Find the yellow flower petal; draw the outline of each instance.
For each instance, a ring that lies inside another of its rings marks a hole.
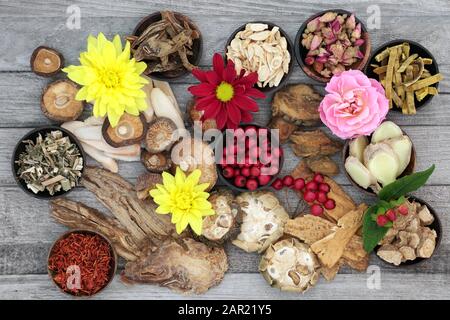
[[[181,220],[176,224],[176,230],[178,234],[181,234],[186,228],[189,222],[189,221],[188,217],[184,216],[183,216]]]
[[[170,207],[165,206],[161,205],[162,206],[157,207],[155,211],[156,213],[161,214],[169,214],[170,212]]]
[[[192,216],[189,220],[189,224],[192,229],[197,235],[201,235],[202,233],[202,222],[203,222],[201,218],[192,218]]]
[[[193,186],[198,184],[201,175],[201,171],[199,169],[195,169],[186,179],[186,184]]]
[[[116,56],[119,56],[121,53],[123,49],[122,47],[122,43],[119,35],[115,35],[115,37],[113,39],[113,43],[116,50]]]

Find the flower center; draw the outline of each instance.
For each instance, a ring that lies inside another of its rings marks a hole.
[[[234,94],[234,90],[233,86],[229,83],[223,81],[220,85],[217,86],[216,91],[216,95],[217,99],[223,102],[227,102],[231,100],[233,98]]]
[[[176,198],[175,201],[177,207],[182,210],[187,210],[191,209],[192,205],[192,201],[193,199],[191,194],[189,193],[180,193],[182,192],[178,193]]]
[[[108,88],[113,88],[117,87],[120,83],[120,75],[114,70],[105,70],[100,73],[100,78],[102,83]]]

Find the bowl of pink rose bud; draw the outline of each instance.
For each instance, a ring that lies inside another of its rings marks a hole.
[[[276,132],[272,132],[269,128],[254,124],[244,124],[236,129],[226,129],[216,145],[216,151],[217,169],[220,181],[225,185],[238,192],[254,191],[269,187],[274,181],[281,170],[283,162],[283,151],[280,145]]]
[[[307,179],[301,178],[294,179],[290,174],[283,177],[276,178],[271,185],[275,190],[280,190],[284,188],[290,188],[298,192],[305,201],[309,204],[311,214],[317,216],[321,216],[325,210],[333,210],[336,206],[336,202],[329,195],[331,188],[327,181],[328,178],[319,173],[316,173]]]

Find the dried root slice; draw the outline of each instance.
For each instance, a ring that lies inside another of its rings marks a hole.
[[[232,243],[247,252],[264,252],[269,246],[280,238],[283,234],[285,224],[288,220],[289,216],[273,192],[266,191],[259,192],[249,192],[241,193],[236,199],[243,215],[240,233]]]
[[[173,163],[171,159],[169,154],[165,153],[156,153],[154,154],[147,151],[142,151],[141,154],[141,160],[143,164],[147,170],[153,173],[161,173],[170,169]]]
[[[142,89],[145,92],[146,96],[147,109],[143,111],[143,113],[148,124],[149,123],[154,119],[154,111],[151,102],[151,92],[154,87],[152,79],[144,75],[140,76],[144,78],[148,81],[148,84],[145,84]]]
[[[339,172],[339,167],[333,160],[326,156],[320,156],[316,157],[310,157],[305,160],[308,167],[314,172],[329,176],[334,176],[338,174]]]
[[[75,99],[78,89],[77,85],[72,81],[63,79],[65,80],[58,80],[49,84],[44,90],[41,99],[41,109],[46,117],[55,121],[67,121],[76,120],[82,113],[84,109],[84,103]]]
[[[399,126],[394,123],[390,121],[385,121],[373,132],[371,140],[372,143],[376,143],[389,139],[393,138],[400,137],[404,134],[403,133]]]
[[[158,184],[162,184],[162,178],[161,174],[155,173],[151,173],[147,172],[147,173],[142,174],[137,178],[135,187],[136,189],[137,197],[141,200],[143,200],[149,197],[149,191],[155,188],[157,183]]]
[[[125,146],[135,144],[141,141],[144,137],[146,130],[147,126],[145,118],[143,115],[138,116],[134,116],[127,113],[124,113],[121,117],[116,127],[112,127],[108,119],[105,120],[102,127],[102,131],[103,137],[108,144],[116,148]]]
[[[235,201],[235,198],[233,194],[230,190],[222,189],[213,193],[208,198],[216,214],[211,216],[207,216],[203,221],[202,235],[197,239],[207,244],[215,246],[223,244],[227,240],[235,236],[239,230],[239,208]],[[195,237],[194,233],[191,234]]]
[[[118,165],[116,161],[110,157],[106,156],[103,152],[83,142],[81,142],[84,151],[95,160],[101,164],[104,168],[114,173],[118,173]]]
[[[366,189],[370,187],[376,192],[380,189],[376,179],[370,172],[357,158],[353,156],[349,156],[346,160],[345,164],[345,168],[347,172],[354,181],[356,183],[360,186]]]
[[[54,75],[58,73],[62,69],[64,65],[64,59],[61,53],[51,48],[43,46],[38,46],[33,52],[31,56],[30,63],[32,71],[37,74],[41,76],[49,77]]]
[[[275,118],[274,116],[268,126],[272,129],[279,130],[279,141],[280,143],[284,143],[288,141],[292,133],[297,129],[297,125],[291,123],[285,120],[281,117],[280,116],[276,116]]]
[[[357,158],[362,164],[363,160],[363,154],[365,149],[369,143],[368,138],[365,136],[360,136],[350,142],[349,145],[349,152],[350,156]]]
[[[145,141],[147,149],[150,153],[158,153],[169,150],[175,142],[175,132],[177,128],[175,124],[171,119],[167,118],[160,117],[155,120],[150,124],[146,134]]]
[[[397,172],[397,176],[400,176],[410,163],[412,151],[412,143],[408,136],[404,135],[400,137],[387,140],[385,142],[390,145],[392,149],[397,156],[399,160],[399,168]]]
[[[272,115],[281,117],[285,120],[294,124],[309,126],[317,124],[320,120],[318,109],[322,96],[317,92],[311,86],[303,84],[293,84],[295,85],[290,85],[276,92],[273,99],[272,106]]]
[[[205,142],[199,139],[186,137],[174,145],[171,151],[171,158],[176,165],[187,174],[192,173],[195,169],[199,169],[201,172],[199,183],[208,183],[209,185],[207,191],[211,190],[216,183],[218,178],[213,149]]]
[[[124,270],[123,275],[125,281],[155,284],[166,287],[178,292],[200,294],[205,292],[210,288],[217,285],[221,282],[228,267],[227,256],[223,248],[212,248],[191,238],[186,238],[176,241],[172,238],[168,238],[159,245],[153,245],[151,242],[137,261],[127,263]]]
[[[156,116],[159,117],[163,117],[171,119],[176,125],[178,129],[185,129],[184,123],[181,115],[176,106],[168,96],[159,88],[153,88],[151,91],[151,104]]]
[[[292,147],[295,154],[300,157],[303,157],[332,155],[338,152],[342,148],[342,144],[329,138],[322,130],[318,129],[313,131],[295,131],[290,137],[290,139],[293,143]]]
[[[400,165],[400,162],[397,156],[389,145],[385,143],[378,143],[376,144],[372,144],[367,147],[364,153],[364,163],[367,168],[374,177],[384,186],[388,185],[396,180]]]
[[[300,292],[304,292],[315,285],[318,281],[320,274],[319,272],[320,266],[315,255],[311,250],[309,246],[293,238],[289,238],[277,242],[268,248],[262,258],[259,266],[259,270],[270,285],[283,291]]]

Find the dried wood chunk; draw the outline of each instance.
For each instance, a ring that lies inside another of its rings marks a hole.
[[[157,245],[150,243],[137,261],[126,263],[125,269],[122,276],[125,281],[142,283],[157,284],[161,286],[167,287],[177,292],[192,294],[200,294],[205,292],[210,288],[217,285],[221,282],[228,267],[227,256],[223,248],[212,248],[203,243],[190,238],[185,238],[178,241],[170,238]]]
[[[329,138],[322,130],[318,129],[313,131],[296,131],[291,135],[290,140],[293,142],[292,147],[294,152],[297,156],[302,157],[321,156],[332,155],[340,151],[342,147],[342,144]]]
[[[162,178],[161,174],[157,173],[144,173],[137,177],[135,188],[137,193],[137,197],[141,200],[143,200],[149,197],[149,191],[157,186],[155,185],[158,184],[162,184]]]
[[[303,84],[297,84],[293,85],[289,85],[275,93],[272,103],[272,117],[280,117],[287,121],[297,125],[311,126],[317,124],[320,120],[320,116],[318,111],[319,105],[322,99],[322,96],[314,90],[311,86]]]

